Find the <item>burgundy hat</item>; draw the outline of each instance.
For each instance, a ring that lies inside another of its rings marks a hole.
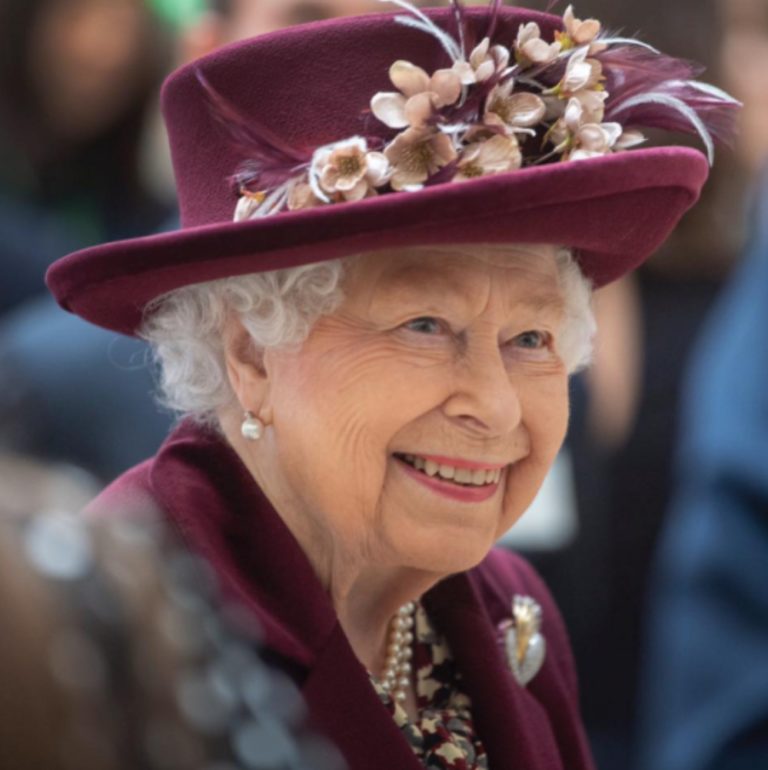
[[[573,247],[583,271],[598,287],[635,268],[665,240],[682,215],[696,201],[709,169],[703,153],[684,147],[623,149],[641,140],[635,127],[652,126],[698,133],[706,142],[727,133],[736,103],[723,93],[690,79],[694,68],[635,41],[607,37],[591,19],[581,23],[568,8],[564,18],[491,3],[491,8],[416,10],[402,0],[392,0],[406,11],[347,18],[295,27],[229,46],[171,74],[161,94],[180,200],[181,230],[84,249],[58,261],[48,270],[47,283],[62,307],[100,326],[128,334],[136,333],[147,303],[181,286],[224,277],[289,267],[369,251],[402,246],[468,243],[554,243]],[[420,178],[412,163],[433,151]]]

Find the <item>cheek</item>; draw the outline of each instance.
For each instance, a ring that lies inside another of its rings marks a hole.
[[[392,440],[403,429],[439,403],[444,381],[432,367],[415,367],[388,346],[367,344],[360,346],[336,345],[317,354],[305,353],[284,359],[274,370],[273,408],[274,424],[281,466],[292,469],[291,477],[316,492],[326,507],[340,503],[357,518],[371,519],[381,505],[389,455],[393,451]]]
[[[503,520],[500,527],[500,535],[515,523],[525,512],[537,494],[563,443],[568,425],[569,409],[567,376],[563,375],[534,382],[521,398],[522,416],[520,440],[527,443],[528,453],[524,459],[508,470],[503,503]]]

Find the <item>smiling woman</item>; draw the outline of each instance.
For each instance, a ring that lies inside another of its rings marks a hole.
[[[577,19],[569,7],[562,19],[491,3],[488,9],[419,10],[405,0],[392,0],[406,14],[369,16],[311,25],[234,45],[173,75],[163,91],[185,227],[176,234],[98,247],[69,256],[53,267],[48,279],[62,304],[96,323],[150,340],[160,364],[165,402],[187,416],[154,458],[122,477],[94,503],[93,512],[123,516],[140,507],[157,508],[215,568],[225,588],[260,621],[269,657],[300,683],[314,722],[339,745],[351,769],[586,770],[593,767],[580,721],[573,663],[558,611],[537,576],[523,560],[492,545],[527,510],[562,444],[568,421],[568,376],[589,361],[594,326],[589,299],[596,288],[634,268],[662,242],[697,195],[708,168],[701,153],[682,148],[630,149],[643,140],[639,126],[690,129],[713,149],[712,125],[725,134],[735,103],[727,95],[689,79],[694,70],[639,43],[602,35],[598,21]]]

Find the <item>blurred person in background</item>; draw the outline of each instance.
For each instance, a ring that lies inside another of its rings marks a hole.
[[[143,346],[116,346],[113,337],[59,314],[44,290],[44,272],[59,250],[158,229],[171,217],[173,208],[152,193],[139,166],[145,121],[163,75],[172,63],[172,35],[162,19],[145,0],[1,0],[0,11],[0,106],[0,358],[0,443],[7,451],[77,464],[104,481],[158,444],[171,421],[151,403],[151,378],[142,358]]]
[[[138,160],[144,119],[160,79],[169,66],[167,40],[158,21],[144,0],[4,0],[0,5],[0,300],[0,315],[8,312],[24,300],[44,292],[43,273],[60,249],[75,244],[81,247],[109,238],[119,238],[157,229],[169,214],[167,207],[153,198],[142,182]]]
[[[646,660],[642,770],[754,770],[768,766],[768,340],[768,10],[766,0],[720,0],[723,20],[722,68],[727,85],[745,104],[737,146],[740,162],[755,178],[749,223],[750,241],[742,261],[706,323],[686,376],[684,413],[677,460],[677,484],[657,561]]]
[[[148,105],[169,65],[195,59],[224,44],[292,24],[382,9],[374,0],[40,0],[4,0],[0,7],[0,35],[9,39],[0,56],[9,119],[0,126],[0,156],[10,159],[0,167],[0,296],[5,317],[0,317],[0,447],[47,460],[74,462],[105,483],[156,450],[172,424],[172,416],[153,401],[153,375],[143,342],[122,338],[63,313],[48,295],[38,296],[43,287],[43,274],[55,255],[97,241],[118,238],[177,224],[168,189],[169,162],[164,129],[149,153],[140,151]],[[18,62],[28,62],[29,74],[19,76]]]

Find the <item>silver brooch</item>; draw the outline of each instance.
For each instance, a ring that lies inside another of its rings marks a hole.
[[[542,613],[541,606],[531,597],[515,595],[512,604],[512,621],[506,621],[503,625],[505,651],[510,669],[521,686],[526,686],[540,670],[546,656],[546,641],[540,632]]]

